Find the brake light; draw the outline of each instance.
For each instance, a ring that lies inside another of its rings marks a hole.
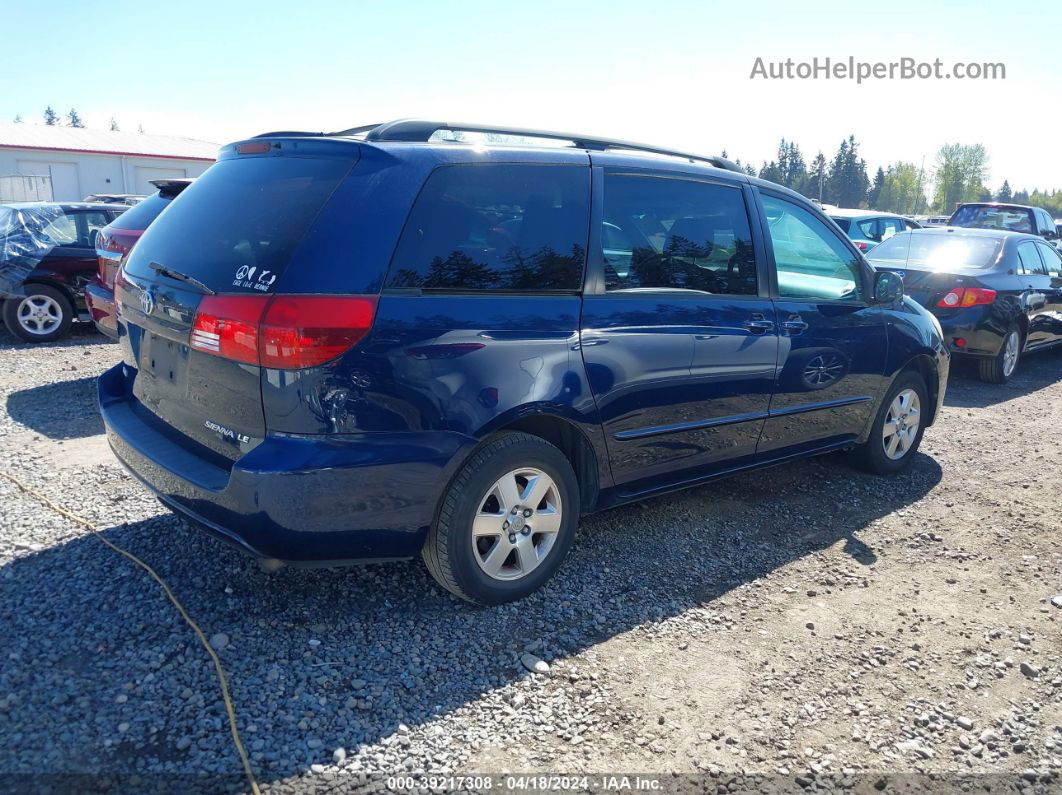
[[[869,249],[869,244],[863,241],[854,240],[853,243],[860,251],[865,252]]]
[[[236,148],[237,154],[261,154],[269,152],[272,147],[272,144],[268,142],[258,142],[254,143],[237,144]]]
[[[936,305],[940,308],[965,308],[978,305],[984,305],[993,303],[997,294],[995,290],[982,288],[956,287],[949,291]]]
[[[246,296],[206,296],[201,301],[194,321],[190,339],[190,348],[236,361],[280,369],[301,369],[320,365],[335,358],[358,343],[370,330],[374,319],[377,300],[375,296],[333,296],[250,295]]]
[[[261,366],[285,369],[299,369],[317,366],[331,360],[352,347],[364,337],[372,327],[378,298],[374,296],[280,296],[272,298],[262,322],[259,344]]]

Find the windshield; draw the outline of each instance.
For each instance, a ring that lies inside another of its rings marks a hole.
[[[984,228],[1029,233],[1034,231],[1031,212],[1028,208],[1000,206],[966,205],[958,209],[952,217],[949,225],[970,228]]]
[[[351,160],[336,158],[272,157],[247,157],[220,160],[173,200],[134,247],[125,266],[126,273],[154,279],[153,263],[188,276],[219,292],[270,292],[318,212],[351,167]]]
[[[986,268],[993,264],[1000,248],[1001,241],[992,237],[968,236],[957,236],[949,234],[913,234],[908,232],[895,235],[874,248],[867,257],[874,265],[922,267],[934,270],[958,267],[967,268]]]

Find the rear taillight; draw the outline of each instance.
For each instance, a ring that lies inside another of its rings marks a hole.
[[[108,288],[113,290],[117,273],[124,259],[141,235],[144,230],[125,230],[105,229],[100,232],[97,238],[96,252],[97,256],[97,275],[99,282]]]
[[[854,240],[853,243],[860,251],[865,252],[869,250],[869,244],[863,241]]]
[[[253,295],[249,296],[205,296],[200,302],[191,332],[190,348],[244,363],[258,364],[258,332],[261,318],[270,296]]]
[[[936,306],[940,308],[965,308],[978,305],[992,304],[996,296],[996,290],[981,288],[955,287],[942,297]]]
[[[251,296],[205,296],[200,303],[191,332],[190,347],[196,350],[234,360],[279,369],[300,369],[318,366],[335,358],[357,344],[370,330],[374,319],[377,300],[375,296],[295,296],[289,295]]]

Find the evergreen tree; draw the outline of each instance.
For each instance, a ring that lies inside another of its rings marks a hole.
[[[144,133],[144,129],[142,124],[141,122],[138,126],[138,132],[142,134]]]
[[[866,172],[866,162],[858,157],[858,144],[852,134],[842,142],[831,166],[828,181],[831,201],[842,207],[857,208],[864,204],[869,186],[869,179]]]
[[[884,170],[879,166],[872,185],[867,195],[867,204],[870,209],[879,209],[879,202],[881,194],[885,184],[885,180],[886,176]]]
[[[23,120],[20,114],[16,114],[13,120],[13,123],[23,123]]]
[[[55,111],[49,105],[44,112],[44,116],[45,124],[49,126],[55,126],[59,123],[59,118]]]
[[[828,170],[826,159],[820,150],[812,162],[811,168],[808,174],[807,185],[807,195],[822,201],[828,201],[828,192],[826,194]]]
[[[1005,179],[996,196],[996,200],[1000,202],[1010,202],[1013,197],[1013,193],[1008,181]]]
[[[117,122],[113,116],[110,120],[109,127],[110,131],[119,131],[119,127]]]
[[[69,127],[78,128],[84,128],[84,124],[81,118],[75,109],[71,108],[67,115]]]
[[[1023,189],[1019,191],[1015,192],[1012,199],[1014,203],[1023,204],[1028,204],[1030,196],[1028,191]]]

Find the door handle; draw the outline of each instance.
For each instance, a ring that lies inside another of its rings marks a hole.
[[[766,319],[762,314],[757,313],[743,323],[743,327],[754,333],[764,333],[774,328],[774,322]]]
[[[783,329],[795,335],[802,332],[808,328],[809,324],[801,319],[799,316],[794,315],[790,318],[781,324]]]

